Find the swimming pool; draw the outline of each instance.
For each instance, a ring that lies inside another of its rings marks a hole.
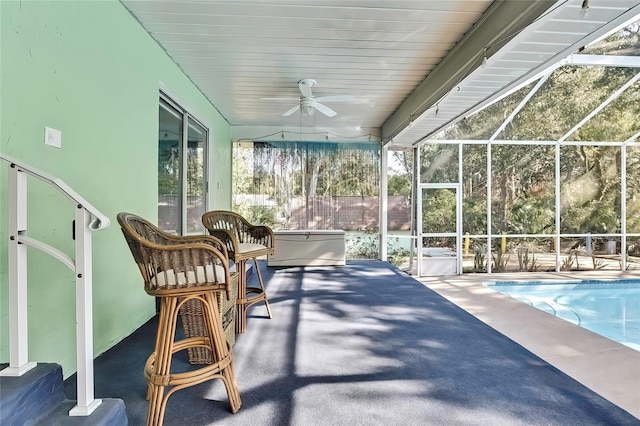
[[[485,282],[486,286],[546,312],[640,351],[640,280],[586,280],[566,281],[505,281]]]

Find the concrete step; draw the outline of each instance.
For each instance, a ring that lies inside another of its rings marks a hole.
[[[62,369],[60,365],[51,363],[40,363],[36,367],[19,377],[0,377],[0,424],[4,426],[49,425],[89,425],[93,426],[112,425],[128,425],[124,402],[118,399],[103,399],[101,404],[90,416],[76,417],[69,417],[69,410],[75,406],[77,402],[67,399],[64,393]]]

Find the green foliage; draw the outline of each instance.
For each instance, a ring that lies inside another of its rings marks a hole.
[[[372,233],[347,238],[346,243],[346,257],[349,259],[379,259],[380,255],[379,250],[379,235]],[[390,238],[388,242],[387,255],[388,261],[395,266],[399,266],[408,261],[409,257],[409,251],[400,244],[400,238]]]
[[[487,213],[486,209],[487,207],[486,196],[474,195],[463,199],[463,231],[472,234],[482,234],[486,233]]]
[[[561,209],[561,232],[568,233],[604,233],[619,232],[620,220],[621,189],[620,174],[620,147],[602,146],[598,147],[590,146],[564,147],[562,151],[563,163],[561,181],[561,191],[563,202]]]
[[[422,209],[423,213],[422,221],[423,229],[429,232],[450,232],[455,229],[456,217],[456,202],[455,191],[448,189],[433,189],[428,192],[427,196],[423,197]]]
[[[627,253],[629,256],[640,257],[640,244],[634,243],[630,243],[632,244],[628,244],[628,249]]]
[[[203,149],[195,149],[189,148],[187,156],[187,196],[203,196],[205,188],[204,181],[204,174],[205,166],[204,168]]]
[[[503,252],[500,246],[496,246],[496,251],[491,253],[492,259],[493,260],[492,267],[492,272],[505,272],[510,257],[510,253]]]
[[[370,197],[379,195],[380,150],[378,145],[367,143],[325,143],[272,141],[268,142],[236,143],[234,149],[233,184],[234,194],[256,194],[267,195],[276,202],[277,208],[274,217],[290,218],[295,198],[306,200],[318,196],[351,196]]]
[[[255,225],[264,225],[272,227],[276,222],[276,213],[275,209],[267,207],[261,206],[253,206],[248,209],[248,212],[246,217],[249,222]]]
[[[458,152],[459,146],[452,144],[426,144],[420,147],[421,152],[420,177],[421,182],[438,183],[458,182]]]
[[[388,182],[388,192],[387,192],[389,196],[401,196],[410,197],[411,193],[411,177],[406,175],[390,175]]]
[[[535,85],[535,81],[504,99],[491,105],[480,113],[464,119],[456,125],[446,129],[443,136],[447,140],[487,140],[493,135],[498,127],[510,114]]]
[[[560,269],[564,271],[574,270],[578,270],[578,271],[582,270],[579,260],[579,254],[584,251],[584,247],[575,247],[569,249],[565,258],[564,258]]]
[[[553,196],[546,196],[543,198],[520,198],[514,201],[508,212],[508,219],[504,225],[507,233],[512,234],[524,234],[528,233],[532,234],[549,233],[554,232],[555,212],[554,206],[555,200]]]
[[[474,244],[473,247],[474,257],[474,261],[473,272],[487,272],[487,262],[486,260],[487,248],[486,244]]]
[[[492,154],[492,229],[494,233],[505,231],[512,233],[541,233],[553,228],[555,217],[554,202],[554,182],[555,154],[552,147],[544,146],[500,145],[493,150]]]
[[[158,193],[161,195],[175,195],[179,193],[180,171],[180,155],[177,141],[162,141],[159,149],[158,170]],[[204,194],[204,170],[202,153],[202,149],[194,148],[187,149],[187,168],[186,172],[187,196],[200,196]]]
[[[605,260],[599,259],[594,259],[594,269],[598,270],[600,269],[604,269],[606,266],[606,262],[603,261]]]
[[[472,234],[482,234],[486,233],[487,227],[487,180],[486,176],[487,170],[487,146],[477,144],[469,145],[463,145],[463,172],[462,187],[463,193],[462,220],[463,231]]]
[[[388,240],[387,257],[388,261],[392,264],[397,267],[408,261],[410,255],[409,250],[404,247],[400,245],[400,238],[389,238]]]
[[[539,265],[537,263],[534,253],[531,253],[531,258],[529,255],[530,251],[530,247],[518,247],[517,250],[518,261],[519,267],[519,271],[524,271],[533,272],[537,271]]]
[[[179,186],[179,157],[178,142],[160,141],[158,163],[158,193],[161,195],[177,195]]]
[[[563,271],[568,271],[570,270],[574,260],[574,256],[570,253],[568,256],[564,258],[560,268]],[[575,258],[576,263],[578,262],[577,255]]]
[[[346,257],[349,259],[379,259],[379,237],[375,235],[365,235],[367,234],[346,239]]]

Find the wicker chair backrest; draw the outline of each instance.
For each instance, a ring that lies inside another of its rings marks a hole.
[[[231,211],[219,210],[206,212],[202,217],[202,221],[209,233],[225,242],[231,257],[237,250],[240,243],[260,244],[268,248],[273,248],[274,239],[272,230],[268,227],[263,225],[253,225],[239,214]]]
[[[191,288],[199,288],[207,286],[217,290],[224,290],[230,295],[230,281],[228,262],[225,250],[221,243],[213,237],[205,236],[193,238],[176,236],[166,233],[144,219],[138,216],[128,213],[118,213],[117,218],[134,259],[142,275],[147,293],[156,295],[168,291],[184,291]]]

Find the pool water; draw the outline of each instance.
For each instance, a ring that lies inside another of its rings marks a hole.
[[[489,287],[522,302],[597,333],[605,337],[640,351],[640,280],[585,280],[583,281],[500,281],[484,283]]]

